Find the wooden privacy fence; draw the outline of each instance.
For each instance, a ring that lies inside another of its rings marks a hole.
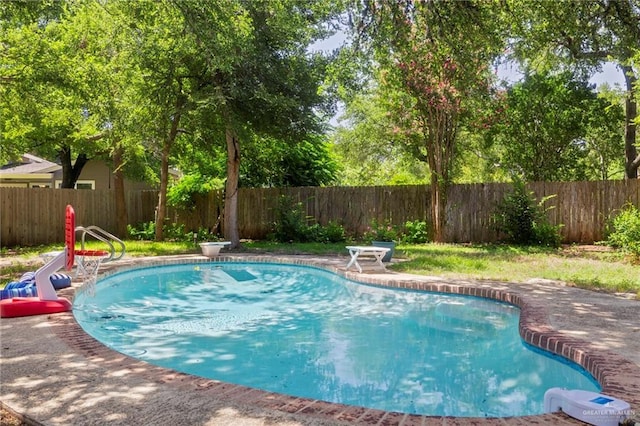
[[[68,203],[74,206],[77,226],[86,226],[95,225],[113,233],[116,228],[115,192],[111,190],[90,190],[31,188],[0,188],[0,247],[7,247],[21,245],[25,246],[60,242],[62,244],[64,240],[64,228],[65,208]],[[127,193],[126,201],[128,212],[128,223],[138,223],[153,220],[158,197],[157,191],[136,191]]]
[[[301,203],[304,213],[315,222],[325,225],[332,220],[342,225],[349,234],[361,235],[373,219],[400,225],[409,220],[429,221],[430,188],[426,185],[411,186],[270,188],[240,189],[238,195],[238,223],[241,238],[262,239],[269,233],[276,219],[281,197],[285,196],[295,203]],[[92,190],[0,188],[0,245],[5,247],[63,242],[64,206],[71,203],[76,210],[78,226],[96,225],[110,232],[115,231],[115,194],[113,190]],[[555,207],[547,212],[552,224],[563,224],[561,231],[564,242],[592,243],[603,239],[607,219],[628,202],[640,208],[640,180],[613,181],[534,183],[526,185],[539,198],[554,195],[546,204]],[[508,184],[480,184],[455,185],[450,188],[446,212],[447,216],[446,238],[447,242],[491,242],[496,240],[497,234],[492,228],[491,217],[496,205],[513,188]],[[222,222],[223,202],[221,191],[215,191],[205,196],[197,197],[188,209],[167,211],[169,221],[183,224],[188,231],[200,228],[219,230]],[[128,223],[137,224],[154,220],[157,201],[157,191],[133,191],[126,194]]]

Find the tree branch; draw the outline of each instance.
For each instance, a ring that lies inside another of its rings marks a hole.
[[[560,41],[560,45],[564,47],[569,50],[570,54],[576,59],[599,60],[607,59],[608,57],[612,55],[612,52],[605,50],[593,51],[585,52],[580,49],[579,43],[576,43],[575,39],[565,34],[562,35],[566,38]]]
[[[107,132],[103,132],[93,135],[89,136],[85,139],[89,142],[92,142],[97,141],[107,136],[108,133]]]

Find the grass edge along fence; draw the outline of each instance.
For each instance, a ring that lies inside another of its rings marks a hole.
[[[278,201],[283,195],[295,202],[301,202],[306,216],[310,221],[326,225],[330,220],[340,223],[350,235],[362,235],[373,219],[400,225],[410,220],[429,221],[430,188],[424,185],[401,186],[339,187],[259,188],[241,188],[238,193],[238,223],[241,238],[263,239],[269,233],[276,218]],[[76,210],[79,226],[96,225],[110,232],[115,229],[115,194],[113,190],[86,190],[0,187],[0,246],[49,244],[63,241],[64,207],[71,203]],[[547,203],[553,207],[546,212],[551,225],[561,225],[562,242],[587,244],[604,240],[607,220],[628,202],[640,208],[640,184],[640,180],[529,183],[525,186],[539,199],[555,194]],[[480,243],[497,241],[497,233],[493,228],[491,218],[497,202],[512,190],[512,185],[503,183],[453,185],[450,189],[446,212],[447,216],[446,241],[453,243],[469,242]],[[170,208],[167,213],[168,220],[185,225],[185,230],[214,229],[222,224],[223,200],[222,191],[214,191],[206,195],[195,197],[193,205],[181,210]],[[157,203],[157,191],[131,191],[126,194],[128,224],[137,224],[154,220]]]

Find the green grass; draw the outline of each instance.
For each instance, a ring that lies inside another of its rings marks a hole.
[[[393,266],[393,270],[422,275],[435,275],[453,278],[467,278],[516,282],[525,282],[530,279],[538,278],[562,281],[578,287],[609,292],[623,292],[640,293],[640,265],[634,263],[619,252],[604,250],[585,250],[570,246],[562,249],[555,249],[494,245],[442,245],[429,244],[417,246],[399,246],[399,251],[403,252],[407,261]]]
[[[51,251],[63,250],[60,244],[53,245],[44,245],[29,247],[19,247],[8,249],[2,249],[0,259],[5,261],[0,263],[0,288],[3,288],[7,283],[17,280],[24,272],[31,271],[35,271],[42,263],[39,257],[40,253],[45,253]],[[125,241],[127,255],[136,257],[143,256],[154,256],[171,255],[191,253],[199,253],[200,249],[190,242],[157,242],[133,240]],[[109,249],[104,243],[97,241],[88,241],[84,247],[88,249]]]
[[[522,282],[535,278],[563,281],[569,285],[606,292],[628,292],[640,295],[640,264],[624,256],[621,252],[594,247],[587,249],[571,246],[560,249],[495,245],[418,244],[397,246],[395,257],[404,260],[389,266],[394,271],[423,275],[433,275],[451,278],[462,278]],[[263,241],[244,242],[241,251],[255,254],[266,253],[288,255],[302,254],[323,255],[341,255],[347,257],[346,243],[327,244],[315,243],[298,243],[286,244]],[[2,257],[11,260],[0,265],[0,286],[18,278],[25,271],[33,270],[39,253],[59,249],[60,245],[2,250]],[[191,242],[157,242],[131,240],[125,242],[129,256],[155,256],[190,253],[200,253],[200,249]],[[93,249],[105,248],[98,242],[91,242],[86,245]]]
[[[340,255],[338,254],[349,255],[345,247],[349,243],[330,243],[326,244],[322,243],[279,243],[268,241],[251,241],[242,244],[244,251],[259,253],[265,253],[291,255],[301,254],[322,255]]]
[[[133,256],[154,256],[171,255],[191,253],[200,253],[200,248],[196,246],[191,242],[157,242],[149,241],[130,240],[125,241],[126,251],[127,254]]]

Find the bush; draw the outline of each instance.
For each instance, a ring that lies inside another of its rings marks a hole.
[[[611,219],[607,225],[607,244],[615,248],[619,248],[635,256],[640,258],[640,210],[632,204],[627,204],[616,216]]]
[[[151,221],[150,222],[142,223],[137,226],[127,225],[127,233],[129,237],[134,239],[141,240],[151,241],[155,239],[155,222]]]
[[[200,227],[195,233],[195,242],[203,242],[210,241],[208,242],[218,241],[222,241],[222,236],[216,233],[209,229]]]
[[[550,224],[546,216],[546,211],[554,207],[544,208],[544,203],[553,196],[545,197],[537,203],[533,191],[527,191],[524,182],[517,179],[514,183],[514,189],[497,205],[493,218],[496,230],[505,236],[504,240],[509,243],[527,245],[537,245],[557,247],[561,244],[560,229],[561,225],[555,226]]]
[[[303,210],[303,204],[300,202],[294,202],[290,197],[282,196],[279,201],[277,209],[277,219],[273,226],[273,231],[270,236],[271,239],[280,242],[307,242],[332,243],[345,241],[346,239],[344,228],[336,222],[329,222],[326,227],[316,223],[309,225],[308,222],[314,221],[314,218],[305,216]]]
[[[168,223],[163,226],[163,236],[165,240],[172,241],[187,241],[192,240],[192,233],[185,230],[185,224],[168,224]]]
[[[363,235],[363,239],[368,245],[373,241],[395,241],[399,239],[399,233],[397,227],[393,225],[390,221],[386,221],[383,223],[378,222],[376,219],[373,219],[367,229]]]
[[[345,231],[343,226],[338,223],[334,221],[329,221],[325,228],[326,238],[327,242],[334,243],[342,242],[346,241],[346,236]]]
[[[404,230],[401,237],[401,241],[406,244],[422,244],[428,242],[428,232],[427,223],[423,221],[419,221],[407,221],[404,226]]]
[[[561,226],[556,226],[552,225],[546,221],[540,221],[534,222],[534,235],[535,239],[533,243],[536,245],[551,247],[559,247],[561,244],[561,239],[560,230]]]
[[[273,225],[273,230],[272,237],[275,241],[282,242],[304,242],[307,229],[306,221],[303,214],[301,201],[296,203],[289,197],[285,196],[281,196],[278,202],[276,214],[277,218]]]
[[[199,242],[206,241],[219,241],[219,236],[204,228],[199,228],[196,232],[186,231],[184,224],[166,223],[163,228],[163,234],[165,239],[171,241],[189,242],[195,240]],[[155,231],[156,227],[155,222],[151,221],[150,222],[142,223],[137,226],[127,225],[127,232],[129,237],[133,239],[149,241],[155,241]]]

